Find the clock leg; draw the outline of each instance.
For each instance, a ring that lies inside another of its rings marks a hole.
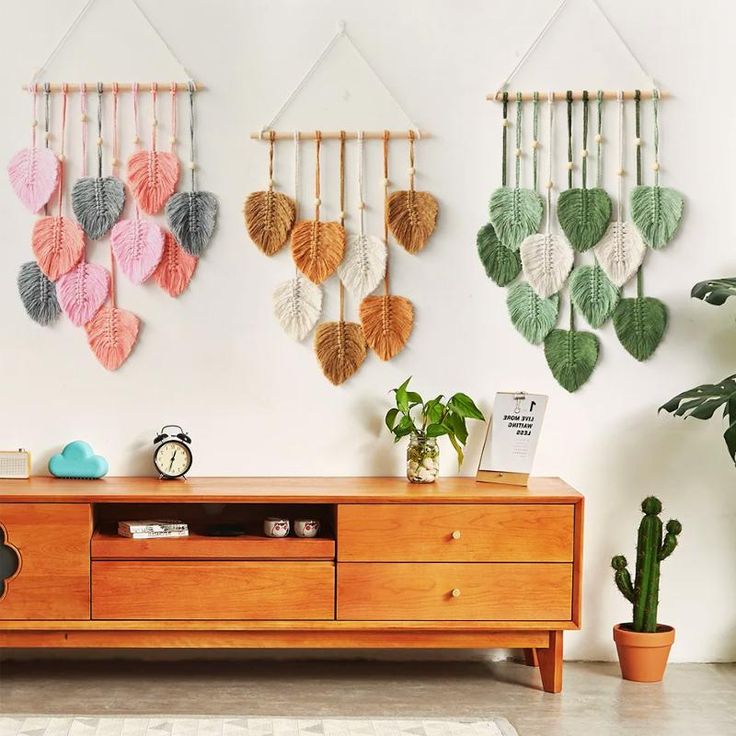
[[[563,631],[549,631],[549,646],[546,648],[537,648],[536,653],[538,660],[541,678],[544,691],[552,693],[559,693],[562,688],[563,646]]]

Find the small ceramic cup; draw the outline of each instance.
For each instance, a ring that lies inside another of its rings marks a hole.
[[[294,523],[294,530],[297,537],[308,538],[317,537],[320,527],[320,523],[318,520],[308,519],[297,519]]]
[[[277,517],[267,517],[264,521],[264,534],[268,537],[280,538],[288,536],[290,529],[290,520]]]

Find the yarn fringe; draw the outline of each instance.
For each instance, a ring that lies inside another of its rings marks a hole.
[[[54,322],[62,312],[58,301],[54,284],[43,272],[35,261],[23,263],[17,276],[17,284],[20,298],[29,317],[39,324],[45,326]]]
[[[274,314],[277,320],[288,336],[295,340],[300,341],[306,337],[316,324],[322,309],[322,290],[320,286],[313,283],[302,275],[296,277],[278,286],[273,295]]]
[[[574,260],[574,252],[564,238],[551,233],[529,235],[522,243],[520,247],[521,262],[525,277],[538,296],[543,299],[557,293],[563,286],[572,268]]]
[[[397,355],[405,346],[410,336],[413,327],[414,315],[412,303],[404,297],[386,294],[366,297],[361,303],[359,311],[364,334],[368,344],[381,360],[388,361]]]
[[[357,234],[348,238],[344,257],[337,270],[340,280],[356,299],[362,299],[375,290],[384,277],[386,272],[387,250],[385,243],[377,237],[364,234]]]
[[[71,197],[72,209],[77,220],[87,235],[93,240],[97,240],[103,237],[109,232],[119,217],[123,209],[125,200],[125,192],[123,182],[114,177],[85,177],[78,180],[72,188]]]
[[[110,275],[105,267],[82,260],[77,266],[59,278],[56,284],[57,296],[63,310],[73,324],[81,326],[90,321],[107,299],[110,289]]]
[[[329,221],[307,220],[297,223],[294,227],[292,233],[292,256],[297,267],[314,283],[321,283],[334,273],[344,256],[346,236],[343,226],[339,222]]]
[[[69,271],[78,263],[84,251],[84,232],[78,225],[68,218],[61,216],[45,216],[36,221],[32,235],[32,248],[37,261],[41,269],[48,278],[55,281],[63,274]]]
[[[396,191],[391,193],[388,198],[387,213],[388,225],[396,241],[411,253],[416,253],[423,249],[435,228],[439,209],[437,201],[430,193],[411,189],[406,191]]]
[[[365,360],[366,354],[366,343],[361,324],[340,321],[319,324],[315,336],[314,349],[323,372],[333,385],[340,385],[353,375]]]
[[[162,255],[152,277],[160,287],[172,297],[178,297],[188,287],[199,260],[185,251],[177,242],[174,236],[169,231],[163,231],[163,238],[164,242]]]
[[[201,256],[209,244],[216,226],[218,210],[218,199],[213,193],[205,191],[189,191],[175,194],[170,198],[166,205],[166,216],[169,228],[183,249],[191,255],[197,257]]]
[[[109,371],[117,370],[128,358],[137,340],[140,322],[135,314],[109,305],[101,308],[93,319],[85,325],[89,345],[99,362]]]
[[[21,149],[14,155],[8,166],[9,180],[14,191],[23,204],[33,213],[37,213],[49,201],[59,182],[60,170],[60,161],[50,148],[33,148]]]
[[[139,219],[122,220],[113,227],[110,240],[116,261],[127,277],[135,284],[140,284],[147,280],[155,270],[161,259],[164,247],[164,234],[162,229],[154,223]]]
[[[270,190],[254,192],[247,197],[244,206],[244,219],[249,236],[260,250],[270,257],[280,250],[287,241],[295,220],[296,212],[296,206],[294,200],[282,193]]]
[[[179,176],[179,161],[173,153],[167,152],[142,150],[135,153],[128,158],[128,183],[142,210],[148,214],[157,214],[164,206],[167,201],[174,193]]]

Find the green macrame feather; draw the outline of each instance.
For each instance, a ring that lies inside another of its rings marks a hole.
[[[559,384],[569,392],[573,392],[580,388],[590,377],[598,360],[599,350],[598,338],[592,333],[554,329],[546,338],[544,344],[545,356],[552,374]]]
[[[521,263],[519,253],[511,250],[499,242],[492,224],[488,223],[481,228],[477,235],[477,248],[479,257],[488,276],[499,286],[504,287],[513,281],[519,274],[521,270]]]
[[[522,241],[528,236],[536,232],[540,226],[544,209],[542,197],[533,190],[516,187],[501,187],[494,192],[490,201],[490,220],[501,243],[508,248],[517,251]]]
[[[605,233],[611,217],[612,207],[611,201],[608,195],[602,188],[573,188],[560,193],[558,200],[557,211],[558,221],[572,247],[579,252],[583,252],[596,245]]]
[[[626,350],[635,358],[640,361],[646,360],[653,354],[660,343],[665,333],[667,325],[667,308],[660,300],[651,297],[623,298],[616,307],[613,317],[614,327],[619,340]]]
[[[507,297],[507,306],[512,323],[519,333],[532,344],[540,344],[553,328],[557,321],[559,310],[559,298],[557,294],[545,299],[541,299],[529,284],[523,282],[514,285],[509,289]]]
[[[586,265],[575,269],[570,278],[570,296],[573,304],[583,315],[590,326],[597,329],[603,325],[612,315],[620,298],[620,291],[608,278],[602,268],[598,264],[594,266]]]
[[[674,236],[682,219],[684,203],[682,195],[674,189],[657,186],[636,186],[631,193],[631,216],[643,239],[651,248],[658,249],[669,243]]]

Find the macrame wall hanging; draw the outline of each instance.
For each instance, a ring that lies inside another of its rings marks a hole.
[[[40,325],[52,325],[63,312],[75,326],[84,327],[91,350],[105,368],[115,370],[125,362],[136,343],[140,322],[137,316],[116,306],[115,266],[135,285],[151,280],[172,297],[179,296],[188,286],[199,259],[211,240],[217,217],[217,199],[212,193],[198,190],[195,157],[194,93],[203,88],[192,81],[191,76],[135,0],[132,4],[179,65],[188,81],[165,83],[37,83],[96,0],[89,0],[73,21],[25,90],[30,94],[33,112],[31,146],[15,154],[7,168],[11,185],[23,204],[33,213],[43,213],[35,222],[31,236],[31,246],[35,260],[22,264],[17,279],[19,295],[27,314]],[[177,105],[180,92],[188,94],[191,190],[176,192],[180,167],[177,152]],[[69,187],[71,165],[64,153],[71,95],[78,95],[82,161],[77,163],[81,176]],[[131,133],[132,149],[126,164],[126,181],[120,176],[121,158],[119,129],[120,93],[130,93],[132,118]],[[170,110],[169,151],[159,151],[158,95],[168,89]],[[150,94],[151,126],[149,147],[143,149],[139,126],[139,94],[142,90]],[[90,260],[87,242],[110,238],[110,270]],[[95,166],[91,176],[88,170],[89,115],[88,102],[94,96]],[[58,149],[52,148],[52,99],[61,96]],[[44,148],[37,145],[37,101],[42,91],[44,103]],[[142,219],[141,210],[149,216],[165,214],[166,228],[153,219]],[[106,119],[113,120],[110,145],[103,126]],[[73,217],[68,214],[67,196]],[[126,205],[132,214],[125,215]]]
[[[509,92],[508,85],[568,2],[563,1],[498,91],[487,98],[501,103],[501,187],[491,193],[488,222],[477,235],[477,252],[488,277],[501,287],[508,287],[507,306],[512,324],[530,343],[542,345],[551,374],[567,391],[576,392],[591,376],[599,359],[600,343],[594,331],[577,329],[576,313],[595,331],[611,319],[620,344],[639,362],[651,357],[665,335],[668,313],[662,301],[643,294],[643,265],[647,252],[665,247],[675,235],[683,215],[683,196],[674,190],[660,186],[659,140],[661,91],[614,27],[613,31],[652,83],[649,91],[519,92]],[[614,203],[603,187],[606,143],[603,132],[608,102],[616,102],[616,169],[618,185]],[[567,135],[566,188],[555,198],[555,174],[560,167],[554,159],[555,112],[564,104]],[[652,106],[653,184],[643,182],[641,108],[644,99]],[[637,184],[626,196],[627,161],[633,156],[626,145],[625,108],[627,102],[634,105],[635,135],[632,140]],[[514,129],[514,186],[507,182],[509,131]],[[539,196],[540,154],[546,148],[546,197]],[[523,124],[531,112],[531,157],[525,156]],[[531,158],[531,188],[523,186],[527,159]],[[636,297],[625,297],[626,284],[636,278]],[[540,110],[546,98],[546,131],[540,131]],[[569,316],[569,329],[556,327],[566,308]],[[608,24],[612,25],[595,0],[591,0]],[[568,285],[569,299],[563,299],[564,286]],[[508,112],[513,104],[514,122]]]
[[[427,133],[421,133],[394,98],[410,124],[410,129],[402,131],[341,131],[279,132],[274,129],[275,124],[340,39],[345,38],[389,94],[388,90],[342,26],[271,121],[251,137],[268,143],[268,176],[266,189],[249,194],[244,203],[245,225],[251,240],[266,256],[274,256],[289,242],[295,273],[293,278],[279,285],[274,292],[274,312],[278,322],[290,338],[302,341],[314,330],[314,350],[324,375],[335,385],[343,383],[355,373],[364,361],[369,347],[382,361],[391,360],[405,347],[413,328],[414,310],[410,299],[391,293],[389,277],[389,234],[409,253],[415,254],[424,248],[435,228],[438,215],[438,204],[432,194],[415,189],[416,167],[416,144]],[[368,140],[382,140],[383,168],[383,239],[366,231],[364,165]],[[339,220],[324,220],[322,194],[323,160],[328,141],[339,141]],[[300,147],[303,140],[315,141],[314,219],[300,219]],[[278,190],[274,181],[274,161],[279,141],[292,140],[294,159],[294,185],[293,198]],[[392,190],[388,171],[390,142],[394,139],[408,141],[408,190]],[[346,148],[356,142],[356,172],[358,199],[355,218],[346,204],[345,183],[347,175]],[[319,323],[323,306],[323,289],[334,275],[338,278],[339,320]],[[348,296],[357,302],[360,322],[347,321],[345,316]],[[382,285],[383,294],[375,294]]]

